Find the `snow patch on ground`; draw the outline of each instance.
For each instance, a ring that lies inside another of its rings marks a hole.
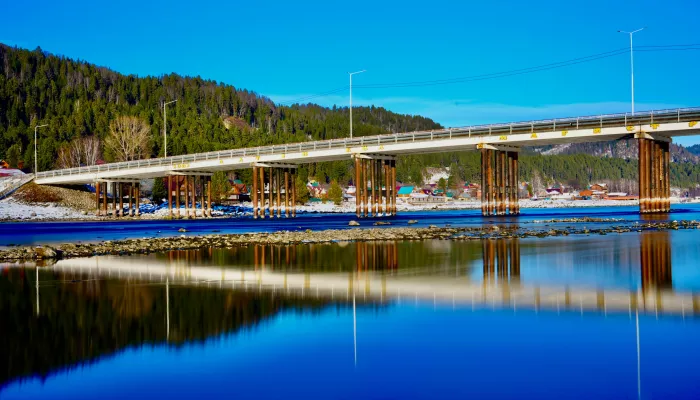
[[[20,203],[10,198],[0,201],[0,220],[83,220],[94,219],[94,215],[85,215],[81,212],[70,208],[61,206],[51,203],[46,203],[31,205]]]

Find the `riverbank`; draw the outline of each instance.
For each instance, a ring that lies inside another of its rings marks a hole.
[[[8,222],[37,221],[87,221],[114,220],[114,217],[99,217],[94,214],[94,210],[86,210],[85,206],[79,207],[73,207],[54,202],[46,202],[30,203],[14,197],[0,201],[0,221]],[[639,201],[597,200],[581,200],[577,201],[559,200],[535,200],[523,199],[519,201],[521,209],[547,209],[637,206]],[[397,204],[398,213],[405,212],[455,210],[479,210],[482,204],[478,201],[455,201],[443,203],[423,204],[409,204],[401,200]],[[296,206],[299,214],[312,213],[355,214],[355,204],[347,202],[337,206],[330,202],[324,203],[319,202]],[[252,203],[245,202],[229,210],[223,209],[216,209],[212,212],[214,217],[243,217],[252,215]],[[160,208],[148,212],[144,212],[138,217],[120,217],[119,220],[130,219],[169,219],[169,212],[168,208]],[[672,198],[672,204],[693,204],[694,202],[681,202],[676,198]],[[201,217],[201,210],[198,210],[198,217]]]
[[[539,238],[574,235],[603,235],[636,231],[657,230],[700,229],[700,221],[681,221],[641,223],[625,223],[615,219],[581,218],[556,220],[550,221],[577,224],[596,222],[610,222],[611,226],[589,229],[584,226],[572,226],[562,229],[547,228],[537,229],[526,229],[519,225],[457,228],[431,226],[427,228],[373,228],[363,229],[357,228],[314,231],[310,230],[288,231],[280,231],[268,233],[257,233],[195,236],[186,234],[186,230],[181,229],[178,237],[151,238],[105,241],[98,243],[65,243],[54,247],[48,246],[25,246],[0,250],[0,261],[50,260],[101,255],[121,255],[165,252],[173,250],[190,250],[206,248],[227,248],[259,244],[282,245],[310,243],[369,241],[442,240],[469,240],[523,238]]]

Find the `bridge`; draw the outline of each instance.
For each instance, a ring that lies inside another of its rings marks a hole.
[[[357,186],[356,211],[358,217],[394,215],[396,211],[396,157],[401,155],[459,151],[480,151],[482,160],[482,214],[487,215],[519,214],[517,190],[518,176],[518,153],[521,147],[583,142],[610,141],[635,138],[639,143],[640,213],[670,212],[670,143],[674,137],[700,134],[700,108],[685,108],[626,114],[616,114],[485,125],[391,134],[257,147],[141,160],[40,172],[36,174],[35,183],[48,185],[73,184],[94,184],[96,188],[96,207],[99,215],[108,215],[108,184],[112,184],[112,215],[138,214],[139,180],[160,177],[167,178],[171,217],[174,192],[178,218],[181,198],[185,206],[185,216],[195,217],[197,185],[200,187],[202,216],[211,216],[211,176],[214,172],[253,168],[252,200],[254,217],[290,215],[295,216],[295,202],[294,175],[299,164],[341,160],[355,160],[355,182],[369,182]],[[122,200],[127,196],[129,204],[126,212]],[[137,208],[131,207],[134,199]]]

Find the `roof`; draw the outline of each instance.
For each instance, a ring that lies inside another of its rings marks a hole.
[[[399,195],[407,195],[412,193],[413,192],[414,186],[402,186],[404,187],[400,187],[398,192],[396,193]]]

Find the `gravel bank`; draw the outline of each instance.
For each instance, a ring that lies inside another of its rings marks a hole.
[[[595,234],[602,235],[635,231],[654,230],[700,229],[700,221],[674,221],[639,224],[635,223],[621,224],[603,228],[588,229],[584,226],[561,229],[528,229],[515,225],[503,227],[495,226],[463,228],[439,228],[434,226],[423,228],[346,229],[317,231],[282,231],[271,233],[193,236],[183,234],[179,237],[163,238],[150,238],[114,241],[107,241],[95,244],[74,244],[68,243],[55,247],[44,246],[11,248],[0,252],[0,261],[54,259],[100,255],[120,255],[163,252],[171,250],[180,250],[206,248],[227,248],[257,244],[276,244],[281,245],[305,243],[320,243],[354,241],[419,240],[469,240],[563,236],[580,234],[585,235]],[[579,220],[565,220],[572,223],[607,222],[603,219],[583,218]]]

